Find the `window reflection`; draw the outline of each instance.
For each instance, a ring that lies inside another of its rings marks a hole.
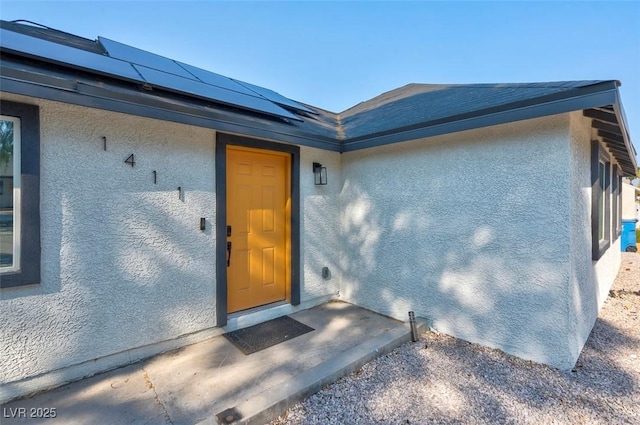
[[[15,213],[16,191],[14,187],[14,177],[15,169],[20,164],[14,164],[14,139],[15,135],[14,130],[16,119],[6,119],[3,116],[0,122],[0,268],[16,268],[16,256],[15,252],[17,243],[15,241],[17,234],[14,221]]]

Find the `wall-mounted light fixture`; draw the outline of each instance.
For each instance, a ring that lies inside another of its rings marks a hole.
[[[327,185],[327,171],[326,167],[322,166],[322,164],[315,162],[313,164],[313,168],[315,183],[315,185]]]

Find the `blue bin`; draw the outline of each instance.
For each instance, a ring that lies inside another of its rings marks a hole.
[[[636,239],[636,224],[638,220],[636,219],[627,220],[623,219],[622,222],[621,248],[622,252],[637,252]]]

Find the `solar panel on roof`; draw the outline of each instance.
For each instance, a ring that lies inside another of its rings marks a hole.
[[[262,96],[238,83],[230,78],[186,64],[180,62],[176,62],[181,66],[191,73],[201,81],[205,83],[253,96],[262,98]]]
[[[182,76],[182,77],[194,79],[194,76],[188,72],[174,61],[165,57],[136,48],[102,37],[98,37],[99,41],[106,50],[110,57],[119,59],[165,72]]]
[[[99,36],[99,41],[111,57],[128,61],[137,66],[138,71],[146,67],[146,73],[157,82],[150,81],[145,77],[147,81],[153,84],[210,99],[278,116],[282,116],[293,119],[300,120],[300,119],[275,105],[271,104],[256,90],[248,88],[230,78],[139,49]],[[151,71],[159,71],[166,74],[173,74],[191,80],[197,84],[192,84],[187,81],[175,80],[167,75],[157,74]],[[300,105],[294,103],[293,108],[313,112],[305,109]],[[233,91],[253,98],[238,96],[227,91]],[[280,102],[274,102],[280,104],[289,100],[281,96]],[[200,81],[211,87],[198,86]],[[208,92],[213,95],[203,95]],[[176,85],[181,88],[174,87]]]
[[[186,65],[179,64],[175,61],[101,37],[100,41],[112,57],[98,54],[0,28],[1,49],[23,56],[35,58],[56,64],[61,64],[84,70],[137,82],[145,82],[170,90],[188,94],[201,98],[269,115],[298,121],[302,121],[299,117],[286,110],[252,90],[245,87],[226,77]],[[197,72],[198,77],[190,73],[187,67]],[[200,77],[208,83],[200,82]],[[155,69],[161,68],[166,71]],[[144,63],[151,66],[139,64]]]
[[[248,83],[236,80],[233,80],[267,99],[278,104],[289,107],[296,110],[310,113],[318,115],[316,114],[318,113],[294,101],[287,98],[272,90]]]
[[[79,49],[33,37],[0,28],[1,49],[20,55],[40,59],[52,63],[69,65],[77,69],[93,71],[105,75],[115,76],[138,82],[142,81],[139,74],[129,63]]]
[[[111,57],[127,61],[132,63],[168,73],[178,75],[182,77],[201,81],[205,83],[253,96],[262,97],[255,92],[227,77],[183,63],[118,42],[102,37],[97,38]]]
[[[300,121],[302,120],[295,115],[273,103],[265,99],[245,94],[196,81],[142,66],[133,64],[133,65],[147,82],[153,85],[174,91],[192,95],[203,99],[216,101],[221,103],[275,116]]]

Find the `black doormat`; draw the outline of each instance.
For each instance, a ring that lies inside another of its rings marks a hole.
[[[309,332],[313,331],[314,329],[287,316],[283,316],[263,323],[246,328],[237,330],[229,333],[225,333],[224,336],[245,354],[248,355],[291,339]]]

